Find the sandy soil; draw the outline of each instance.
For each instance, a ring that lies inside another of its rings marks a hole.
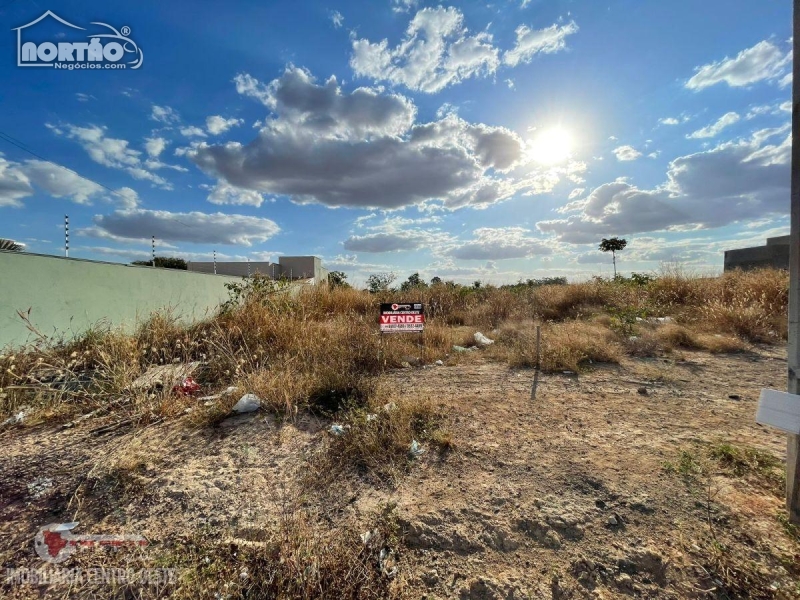
[[[702,459],[706,449],[722,442],[764,450],[782,461],[785,455],[785,436],[753,422],[759,389],[785,387],[785,348],[767,347],[749,354],[724,356],[685,352],[685,360],[631,359],[618,366],[597,366],[585,373],[542,376],[535,401],[531,399],[532,371],[511,369],[483,353],[474,353],[452,366],[403,369],[385,376],[400,396],[431,399],[443,407],[455,447],[442,455],[430,448],[395,487],[351,478],[340,510],[365,523],[387,503],[394,503],[404,542],[399,555],[398,585],[412,597],[476,599],[563,598],[800,597],[800,545],[796,534],[779,522],[783,511],[782,491],[752,474],[737,475],[711,460],[700,474],[667,468],[679,463],[682,451]],[[277,425],[271,416],[260,413],[198,430],[182,419],[138,429],[96,430],[120,417],[93,418],[68,430],[52,425],[16,428],[0,432],[0,554],[4,567],[38,567],[41,563],[33,552],[33,539],[40,526],[54,522],[81,521],[77,533],[140,533],[157,545],[200,528],[211,528],[224,537],[243,539],[274,521],[283,488],[302,477],[306,458],[327,434],[325,421],[307,416],[290,425]],[[1,589],[9,597],[69,596],[68,590],[6,584]]]

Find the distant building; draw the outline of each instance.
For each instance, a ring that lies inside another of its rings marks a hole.
[[[725,251],[724,256],[724,272],[736,269],[747,270],[769,267],[788,270],[789,266],[790,242],[790,235],[768,238],[765,246],[752,247]]]
[[[280,256],[278,263],[274,263],[266,261],[258,262],[216,262],[216,274],[223,275],[245,277],[258,273],[273,279],[304,280],[313,280],[312,284],[327,283],[328,275],[328,270],[323,267],[320,258],[313,256]],[[188,262],[188,271],[204,273],[214,273],[214,262]]]

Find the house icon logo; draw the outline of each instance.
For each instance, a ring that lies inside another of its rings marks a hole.
[[[86,28],[75,25],[63,19],[49,10],[36,19],[13,29],[17,34],[17,67],[47,67],[66,70],[85,69],[138,69],[143,61],[143,52],[130,37],[131,31],[130,27],[125,26],[118,29],[105,23],[92,21],[91,25],[100,26],[97,33],[88,34]],[[64,27],[52,41],[32,41],[33,34],[38,24],[47,19],[51,19],[53,24]]]

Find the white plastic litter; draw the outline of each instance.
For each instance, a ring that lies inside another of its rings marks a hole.
[[[20,423],[24,421],[31,410],[27,407],[23,407],[22,410],[0,423],[0,427],[8,425],[12,425]]]
[[[398,570],[397,562],[394,555],[394,551],[386,548],[384,548],[380,551],[379,560],[379,567],[384,576],[391,578],[397,574]]]
[[[418,457],[422,455],[426,450],[420,445],[418,441],[412,440],[411,446],[410,448],[410,452],[413,457]]]
[[[375,414],[370,414],[372,413],[368,414],[367,413],[366,421],[369,422],[375,421],[377,419],[377,415]]]
[[[442,360],[437,360],[436,362],[435,360],[435,365],[439,366],[443,366],[444,364]]]
[[[330,426],[329,432],[334,435],[340,436],[346,433],[347,429],[349,429],[349,426],[343,426],[339,424],[334,424]]]
[[[490,339],[480,332],[475,332],[474,337],[475,341],[479,346],[484,347],[488,346],[494,343],[494,340]]]
[[[235,386],[231,386],[222,392],[215,394],[198,398],[198,400],[203,401],[208,401],[218,399],[225,395],[227,395],[237,391],[238,388]]]
[[[261,400],[255,394],[245,394],[240,399],[233,407],[232,411],[239,414],[257,411],[261,405]]]

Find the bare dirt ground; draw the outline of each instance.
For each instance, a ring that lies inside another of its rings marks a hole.
[[[782,486],[769,469],[721,461],[719,448],[754,449],[781,462],[785,456],[785,436],[754,423],[759,389],[785,387],[785,348],[772,346],[733,356],[684,351],[683,359],[627,359],[619,366],[595,366],[583,374],[542,375],[535,402],[531,400],[532,370],[513,369],[492,359],[491,351],[470,353],[455,365],[397,370],[384,377],[400,397],[429,398],[443,409],[454,446],[445,453],[429,448],[393,486],[353,474],[342,481],[336,513],[366,525],[377,512],[392,510],[402,538],[394,586],[398,594],[416,598],[503,599],[540,598],[800,598],[800,544],[796,530],[781,521],[784,511]],[[0,432],[0,554],[4,568],[41,567],[32,547],[37,528],[51,522],[80,521],[79,533],[140,533],[151,541],[149,553],[197,530],[214,531],[220,540],[246,540],[275,520],[285,489],[303,478],[308,458],[328,434],[329,421],[305,416],[290,424],[277,424],[272,416],[259,413],[201,429],[190,425],[188,418],[140,428],[99,429],[115,419],[91,419],[68,430],[52,425],[20,427]],[[0,587],[3,597],[70,597],[76,591],[63,586],[22,586],[7,582]],[[172,587],[147,593],[169,597]],[[108,566],[110,552],[96,549]]]

